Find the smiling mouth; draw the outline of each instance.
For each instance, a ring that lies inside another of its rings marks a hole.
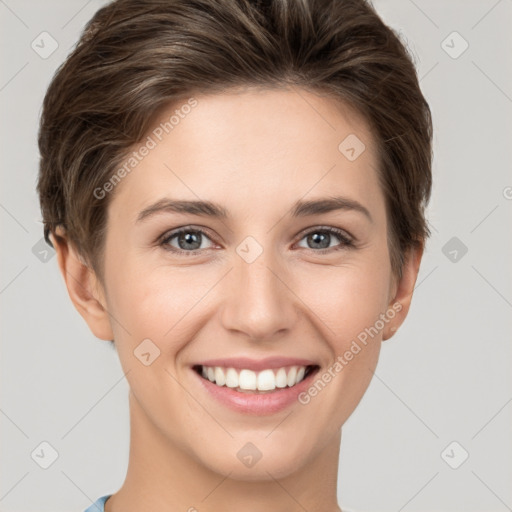
[[[230,368],[215,366],[194,365],[193,370],[204,379],[209,381],[219,387],[226,387],[242,393],[259,394],[274,393],[284,389],[292,388],[314,373],[318,371],[320,367],[316,365],[299,366],[295,365],[278,368],[267,369],[257,372],[247,369]]]

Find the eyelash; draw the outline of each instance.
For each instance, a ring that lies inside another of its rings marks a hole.
[[[320,249],[309,249],[309,250],[319,254],[324,254],[344,249],[355,248],[354,241],[347,236],[343,230],[331,227],[326,227],[320,226],[303,233],[299,241],[311,234],[319,232],[334,235],[339,238],[341,243],[338,246]],[[199,233],[211,239],[205,231],[201,229],[189,227],[185,227],[176,231],[165,233],[159,240],[158,245],[170,252],[181,254],[188,256],[194,256],[203,252],[208,249],[198,249],[191,251],[187,251],[173,247],[168,245],[173,238],[185,233]]]

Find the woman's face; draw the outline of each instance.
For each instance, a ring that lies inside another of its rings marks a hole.
[[[149,436],[176,448],[207,468],[236,479],[281,478],[303,466],[334,441],[367,388],[378,359],[381,341],[391,335],[406,315],[395,302],[398,283],[393,280],[388,249],[385,201],[376,176],[378,164],[372,138],[364,121],[351,110],[338,108],[332,100],[301,90],[253,90],[215,95],[198,95],[163,112],[141,144],[137,144],[129,170],[111,192],[105,250],[105,302],[120,360],[131,389],[132,435]],[[305,380],[295,385],[293,366],[308,369]],[[261,388],[286,385],[261,392],[234,389],[254,387],[254,378]],[[216,384],[200,375],[202,366],[213,375],[220,381]],[[189,209],[170,206],[175,201],[187,202]]]

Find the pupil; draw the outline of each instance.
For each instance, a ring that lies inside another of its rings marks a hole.
[[[329,234],[323,233],[314,233],[310,235],[309,235],[308,239],[314,243],[316,244],[319,243],[320,245],[319,247],[317,244],[316,248],[328,248],[329,246]]]
[[[199,233],[187,232],[188,233],[181,234],[179,238],[179,245],[181,249],[192,249],[192,250],[196,249],[200,247],[200,235]],[[183,239],[185,242],[185,244],[196,244],[196,245],[192,247],[182,244]]]

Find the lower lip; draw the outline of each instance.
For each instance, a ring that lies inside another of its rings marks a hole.
[[[264,415],[273,414],[285,409],[294,403],[298,401],[298,395],[306,390],[310,386],[312,377],[318,372],[318,367],[298,384],[292,387],[281,388],[269,393],[249,393],[239,392],[226,386],[221,387],[202,377],[192,368],[192,371],[206,391],[215,399],[222,404],[235,411],[246,414]]]

